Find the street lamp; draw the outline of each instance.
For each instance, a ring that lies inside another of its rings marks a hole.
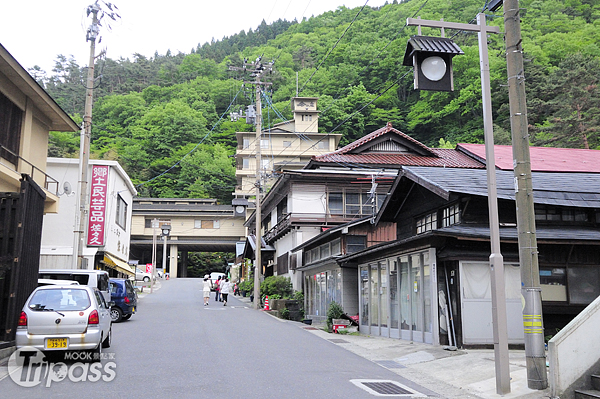
[[[452,58],[457,55],[461,55],[465,53],[451,39],[443,37],[415,36],[411,36],[408,42],[403,62],[403,66],[414,66],[414,89],[444,91],[453,91]]]
[[[167,238],[170,234],[171,226],[170,224],[163,224],[161,228],[161,232],[163,237],[164,242],[163,243],[163,260],[162,264],[163,270],[163,274],[166,275],[166,260],[167,242]]]

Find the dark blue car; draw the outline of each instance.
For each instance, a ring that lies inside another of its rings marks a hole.
[[[130,280],[126,279],[110,278],[109,282],[110,284],[111,300],[116,304],[111,307],[111,317],[113,322],[119,322],[123,320],[127,320],[137,311],[137,294]]]

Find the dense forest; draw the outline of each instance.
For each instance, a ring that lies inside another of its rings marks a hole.
[[[302,21],[265,23],[252,30],[200,45],[188,54],[155,54],[151,59],[136,53],[129,59],[99,59],[96,67],[99,74],[93,111],[92,157],[117,160],[130,175],[141,196],[162,197],[211,197],[228,204],[235,186],[235,131],[254,131],[244,120],[232,122],[228,114],[254,102],[254,88],[244,84],[241,73],[230,70],[230,66],[242,66],[244,58],[275,61],[267,101],[263,101],[264,128],[291,117],[290,99],[297,95],[319,97],[320,127],[322,133],[343,133],[342,144],[346,144],[390,122],[405,133],[430,146],[460,142],[483,143],[483,131],[478,44],[476,34],[445,30],[466,54],[454,58],[454,92],[427,92],[413,89],[412,68],[401,65],[408,40],[417,28],[405,26],[407,17],[468,23],[482,10],[486,0],[406,0],[378,7],[341,8]],[[530,138],[531,145],[600,149],[600,0],[520,0]],[[30,72],[74,119],[80,122],[83,113],[86,69],[67,56],[57,55],[54,69],[49,73],[33,67]],[[490,66],[496,144],[511,144],[505,50],[502,34],[489,36]],[[78,134],[52,132],[49,156],[78,157]],[[488,13],[488,24],[503,27],[502,8],[495,15]],[[439,29],[423,29],[423,35],[440,36]]]

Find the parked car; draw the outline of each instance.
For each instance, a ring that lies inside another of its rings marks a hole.
[[[141,270],[142,269],[136,268],[136,272],[135,279],[138,280],[142,280],[145,282],[149,282],[152,278],[152,274]]]
[[[47,279],[43,279],[39,278],[38,281],[38,286],[55,285],[78,285],[80,284],[76,281],[72,280],[61,280]]]
[[[26,301],[20,316],[16,333],[16,344],[17,348],[28,346],[47,352],[68,351],[90,351],[94,352],[93,360],[100,360],[102,349],[110,347],[112,336],[112,323],[110,315],[110,308],[112,302],[106,303],[102,294],[98,289],[82,285],[47,285],[35,289]]]
[[[119,322],[123,320],[127,320],[136,312],[138,296],[130,280],[126,279],[121,279],[111,278],[109,281],[111,294],[111,298],[114,303],[111,307],[111,318],[113,322]]]
[[[224,278],[226,277],[225,273],[219,272],[211,272],[210,275],[211,287],[211,291],[215,291],[216,286],[216,282],[217,282],[220,276],[220,278]]]
[[[105,302],[111,301],[109,287],[109,275],[107,271],[103,270],[71,269],[40,269],[38,275],[38,279],[69,280],[77,281],[81,285],[86,285],[100,290],[104,296]]]

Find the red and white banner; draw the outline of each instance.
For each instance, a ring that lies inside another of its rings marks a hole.
[[[87,246],[104,246],[105,233],[105,216],[107,197],[107,190],[109,166],[103,165],[93,165],[92,169],[90,199],[90,207],[88,223]]]

